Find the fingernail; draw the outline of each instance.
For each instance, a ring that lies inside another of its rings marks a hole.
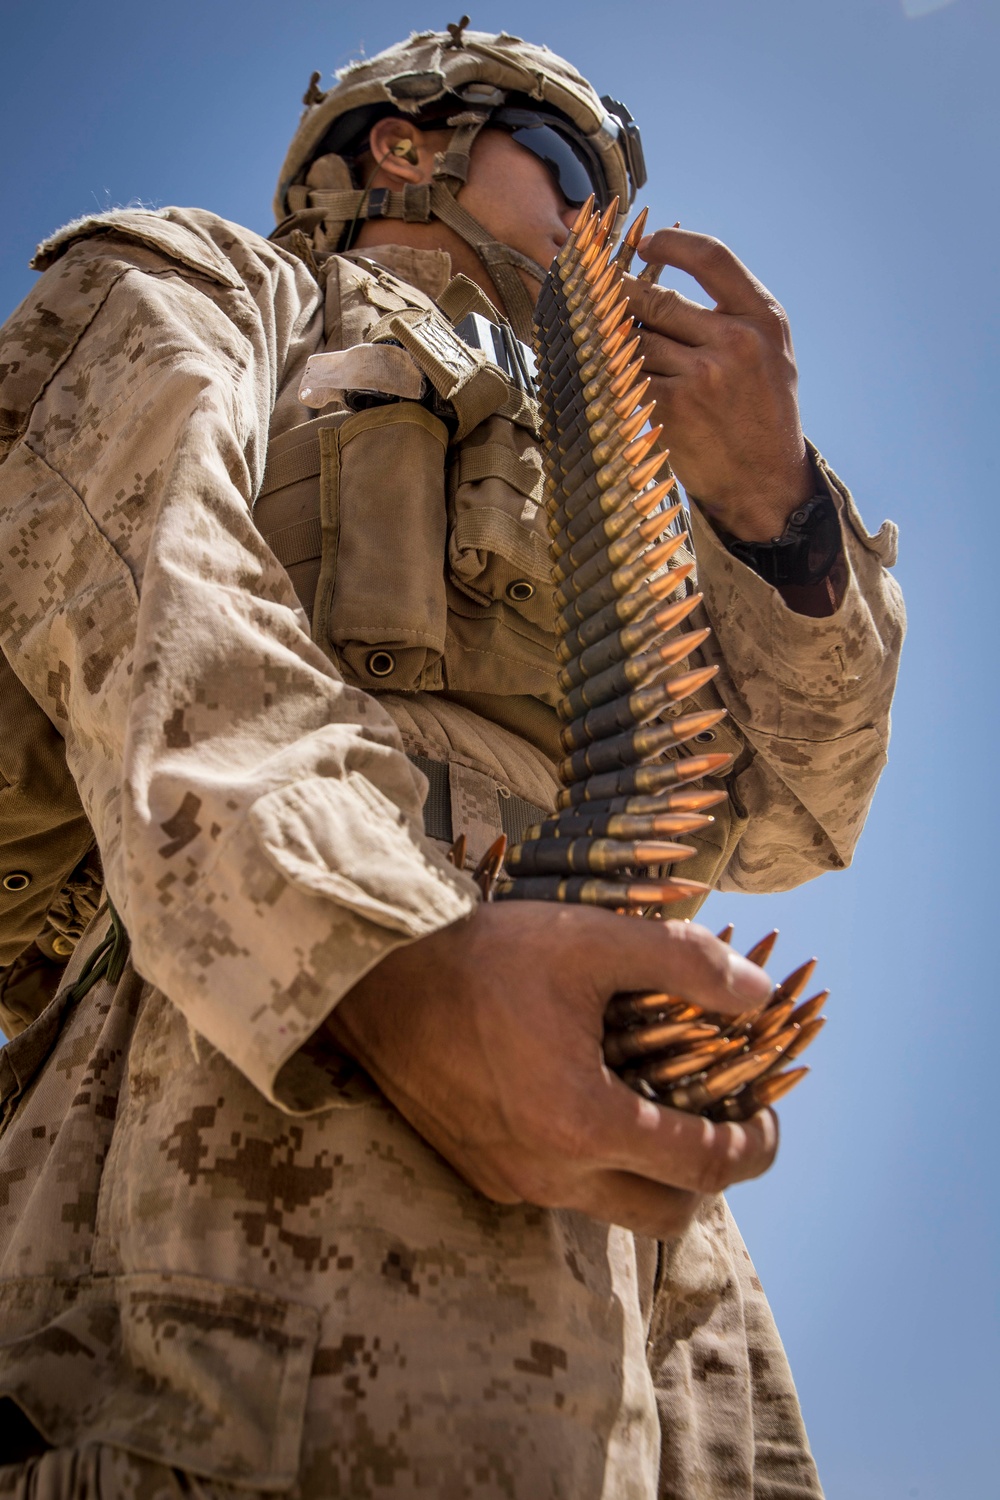
[[[727,956],[729,988],[739,1000],[757,1003],[765,999],[773,990],[773,983],[766,972],[737,953],[731,950]]]
[[[652,235],[645,235],[639,242],[637,249],[638,254],[644,259],[647,258],[646,253],[651,243],[652,239]]]

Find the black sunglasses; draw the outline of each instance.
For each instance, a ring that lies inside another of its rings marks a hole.
[[[563,122],[529,110],[517,108],[500,108],[492,113],[489,124],[508,130],[515,142],[534,154],[549,170],[567,204],[572,207],[580,207],[593,192],[598,209],[604,210],[610,201],[611,195],[599,157],[585,145],[584,138],[571,135]]]

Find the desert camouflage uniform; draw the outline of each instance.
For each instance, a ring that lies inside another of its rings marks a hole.
[[[122,213],[70,228],[41,254],[48,272],[8,326],[0,357],[0,631],[11,664],[0,691],[21,716],[0,795],[8,862],[34,877],[26,891],[4,894],[8,964],[37,937],[41,963],[57,957],[41,928],[54,901],[67,933],[88,905],[81,869],[94,830],[109,892],[134,945],[121,979],[72,1000],[72,985],[107,931],[106,911],[86,930],[53,1001],[26,982],[3,1016],[17,1034],[0,1056],[0,1436],[0,1494],[23,1497],[285,1494],[301,1497],[400,1495],[786,1500],[820,1494],[786,1362],[760,1286],[723,1200],[710,1201],[689,1232],[665,1248],[573,1213],[494,1205],[466,1187],[349,1062],[323,1043],[323,1023],[343,993],[392,949],[470,913],[477,891],[422,830],[423,778],[404,753],[452,763],[452,814],[481,844],[498,826],[498,791],[546,807],[554,794],[551,666],[543,621],[507,608],[504,579],[537,565],[537,463],[525,414],[483,418],[491,449],[458,477],[510,509],[482,462],[523,478],[516,524],[495,521],[496,551],[457,536],[463,499],[450,488],[448,521],[425,515],[426,534],[388,526],[378,544],[419,569],[419,546],[448,548],[446,618],[434,591],[410,624],[377,616],[393,580],[377,572],[361,612],[337,625],[337,608],[379,558],[357,561],[349,511],[385,486],[352,488],[343,413],[325,431],[323,476],[282,465],[290,431],[311,417],[296,397],[307,356],[364,337],[375,320],[446,299],[447,257],[390,251],[330,263],[324,289],[301,260],[207,213]],[[868,537],[846,492],[830,477],[844,521],[844,600],[830,620],[795,616],[694,517],[694,540],[733,727],[719,732],[738,754],[730,807],[698,854],[698,872],[732,890],[774,889],[847,864],[882,763],[903,613],[889,576],[894,528]],[[324,534],[321,560],[282,567],[254,524],[281,491],[311,496]],[[374,697],[364,676],[372,643],[390,642],[408,690]],[[26,808],[47,787],[49,861],[33,865]],[[440,435],[423,424],[418,461],[436,465]],[[314,598],[312,632],[289,578],[299,567],[300,594]]]

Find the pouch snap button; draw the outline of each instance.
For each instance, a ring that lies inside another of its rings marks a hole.
[[[524,602],[531,598],[535,591],[535,586],[527,580],[519,579],[511,582],[505,590],[507,597],[514,602]]]
[[[75,945],[73,940],[59,933],[52,941],[52,949],[55,954],[60,957],[69,957],[75,952]]]
[[[2,883],[5,890],[9,892],[19,892],[27,888],[31,881],[31,877],[27,872],[13,871],[3,877]]]
[[[395,670],[396,662],[392,653],[384,650],[371,651],[366,660],[366,667],[370,674],[376,677],[387,677]]]

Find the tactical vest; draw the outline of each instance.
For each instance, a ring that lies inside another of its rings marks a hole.
[[[493,328],[500,346],[499,315],[475,285],[459,274],[437,290],[436,300],[357,252],[329,258],[319,273],[325,284],[325,340],[328,350],[353,349],[387,340],[402,345],[451,414],[449,426],[422,403],[401,399],[354,413],[335,401],[317,417],[272,436],[254,521],[285,568],[311,621],[312,636],[349,682],[383,698],[392,714],[395,694],[443,693],[531,740],[554,761],[560,757],[555,627],[537,404],[510,371],[461,337],[471,313]],[[746,820],[730,803],[720,810],[685,872],[710,882],[727,862]],[[710,732],[712,747],[739,756],[744,747],[736,728],[725,723]],[[449,801],[447,788],[423,756],[414,756],[432,782],[428,808]],[[527,807],[519,821],[493,823],[514,837],[539,814]],[[721,703],[711,684],[694,701],[715,709]],[[510,788],[482,792],[494,805]]]
[[[335,401],[310,420],[272,431],[264,479],[254,510],[255,523],[286,570],[311,623],[312,636],[347,681],[392,703],[393,695],[445,694],[540,748],[553,760],[559,755],[554,623],[537,404],[510,371],[455,332],[471,314],[498,328],[496,311],[475,285],[460,275],[443,285],[435,301],[383,267],[356,255],[331,257],[319,271],[325,297],[324,346],[331,351],[387,341],[407,351],[438,401],[397,400],[358,411]],[[0,1022],[11,1036],[41,1010],[100,895],[100,871],[91,853],[92,839],[60,748],[52,757],[64,795],[54,818],[49,793],[35,795],[22,765],[17,784],[27,797],[25,836],[30,835],[32,860],[21,854],[20,831],[3,840],[4,869],[17,875],[31,862],[31,891],[7,895],[0,921]],[[720,808],[683,873],[711,883],[728,861],[747,819],[731,801]],[[41,711],[22,715],[24,691],[10,670],[0,671],[0,706],[32,731],[28,764],[37,766],[34,731],[58,740]],[[465,766],[466,786],[451,788],[464,828],[488,778]],[[496,782],[493,788],[517,815],[508,833],[535,819],[539,811]],[[449,799],[444,768],[415,757],[430,780],[429,806]],[[736,728],[724,723],[712,732],[714,747],[739,755],[744,748]],[[715,708],[720,702],[710,685],[694,701]],[[62,844],[49,824],[65,827]]]
[[[319,643],[348,682],[372,692],[440,691],[530,696],[553,705],[557,698],[554,629],[537,405],[522,385],[454,331],[472,313],[498,327],[498,315],[480,291],[463,276],[453,278],[435,303],[372,261],[336,256],[324,265],[326,346],[335,349],[388,340],[404,347],[450,415],[447,421],[419,401],[397,400],[354,412],[334,402],[317,416],[273,438],[253,519],[289,573]]]

